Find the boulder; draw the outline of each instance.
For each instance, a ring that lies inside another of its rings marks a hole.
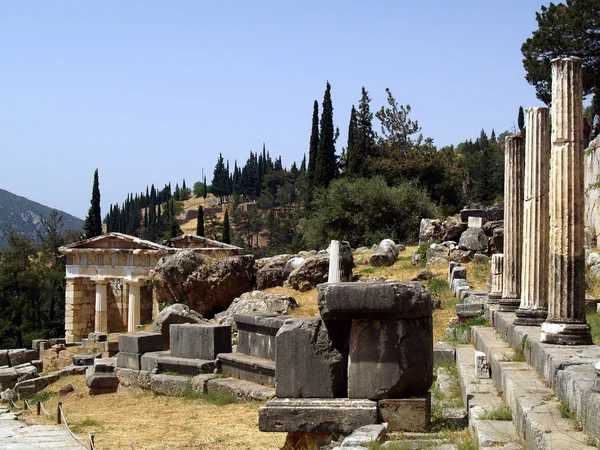
[[[288,274],[285,273],[286,264],[295,256],[287,254],[266,258],[259,259],[255,262],[256,280],[256,285],[257,289],[262,290],[272,287],[278,286],[282,286]]]
[[[443,236],[441,241],[453,241],[458,242],[462,234],[468,227],[467,223],[457,222],[449,227]]]
[[[449,260],[461,263],[465,263],[470,262],[473,258],[474,252],[469,250],[453,249],[455,250],[450,251],[449,256]]]
[[[389,266],[393,265],[398,255],[399,249],[397,245],[390,239],[385,239],[380,242],[372,256],[370,257],[369,262],[373,266]]]
[[[447,267],[449,263],[447,259],[439,257],[433,257],[427,261],[427,267]]]
[[[473,262],[477,263],[478,264],[485,264],[489,263],[489,259],[487,255],[480,253],[475,253],[473,257]]]
[[[163,336],[163,344],[168,348],[170,341],[170,324],[197,323],[203,323],[203,317],[195,311],[190,309],[187,305],[176,303],[165,308],[157,315],[152,324],[152,333],[161,333]]]
[[[275,294],[258,291],[254,291],[243,294],[234,300],[227,310],[221,313],[217,314],[214,318],[217,323],[227,325],[234,325],[234,314],[246,314],[265,313],[283,315],[287,315],[292,310],[298,307],[296,300],[291,296],[280,294]]]
[[[303,265],[305,261],[304,257],[297,256],[290,259],[286,264],[284,268],[284,275],[286,278],[296,269]],[[314,256],[312,255],[311,255],[307,257]]]
[[[214,261],[206,257],[196,254],[190,250],[183,250],[161,259],[152,273],[152,278],[158,299],[170,303],[183,303],[202,315],[224,311],[236,297],[253,289],[255,279],[254,264],[254,257],[250,255],[236,256]]]
[[[305,291],[309,290],[318,284],[326,282],[328,278],[329,262],[329,254],[313,255],[306,259],[303,264],[298,267],[291,272],[287,280],[287,283],[296,290]]]
[[[429,244],[437,242],[441,240],[444,233],[444,228],[441,221],[436,219],[429,219],[423,218],[420,223],[419,240],[419,245]]]
[[[590,252],[586,257],[586,266],[589,268],[593,266],[600,265],[600,254],[595,252]]]
[[[503,228],[504,222],[503,220],[500,220],[496,221],[490,221],[485,223],[482,227],[486,235],[490,237],[492,236],[495,229],[499,228]]]
[[[446,259],[449,255],[450,249],[446,245],[432,244],[427,250],[426,255],[426,259],[427,263],[434,258],[441,258]]]
[[[460,249],[483,253],[487,253],[488,249],[488,239],[485,234],[482,228],[468,228],[461,236],[458,244]]]
[[[430,271],[425,269],[421,269],[417,274],[411,281],[424,281],[432,279],[434,276],[433,272]]]
[[[504,239],[504,228],[497,228],[493,230],[492,238],[491,236],[490,241],[490,249],[493,254],[499,253],[503,253]]]

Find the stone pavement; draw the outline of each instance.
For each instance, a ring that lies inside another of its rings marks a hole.
[[[0,406],[0,449],[5,450],[57,449],[64,450],[82,450],[84,447],[75,440],[64,426],[52,425],[28,425],[18,420],[16,415],[8,410],[6,406]]]

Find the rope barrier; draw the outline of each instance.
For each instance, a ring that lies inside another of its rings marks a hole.
[[[62,409],[62,407],[59,403],[58,408],[58,410],[60,413],[62,419],[67,429],[71,435],[81,446],[87,450],[87,446],[86,446],[80,441],[84,441],[85,439],[79,437],[74,434],[73,433],[70,428],[66,420],[66,418]],[[92,447],[93,449],[93,445],[92,443]]]
[[[47,415],[45,416],[50,416],[53,414],[48,413],[45,408],[44,409],[43,403],[39,402],[40,406],[41,406],[41,410]]]

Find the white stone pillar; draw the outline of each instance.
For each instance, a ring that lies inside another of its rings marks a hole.
[[[140,311],[141,307],[140,298],[140,290],[141,282],[128,282],[129,288],[128,316],[128,332],[134,332],[139,324],[140,326]]]
[[[577,58],[552,59],[552,117],[550,179],[550,222],[549,243],[550,251],[549,260],[548,317],[542,325],[541,342],[572,345],[585,344],[592,344],[590,326],[586,323],[585,310],[585,278],[584,227],[584,163],[582,125],[582,81],[581,60]]]
[[[503,268],[504,254],[493,254],[491,262],[491,289],[489,293],[489,298],[488,303],[493,304],[498,303],[502,296],[503,276]]]
[[[340,282],[340,269],[339,246],[339,241],[335,240],[332,240],[329,249],[329,262],[328,279],[328,283],[336,283]]]
[[[95,283],[96,292],[95,303],[95,326],[94,331],[97,333],[107,333],[108,331],[107,322],[108,324],[108,313],[107,290],[107,280],[96,280]]]
[[[502,297],[499,301],[501,311],[515,311],[520,304],[521,288],[521,280],[523,213],[524,161],[524,151],[523,138],[519,136],[508,136],[505,142],[505,172],[504,195],[504,256]]]
[[[549,109],[544,107],[527,108],[527,121],[525,151],[525,173],[524,192],[523,243],[521,289],[521,302],[516,314],[515,325],[539,325],[546,319],[547,313],[549,245],[548,241],[549,225],[549,202],[548,198],[550,161],[550,126]]]

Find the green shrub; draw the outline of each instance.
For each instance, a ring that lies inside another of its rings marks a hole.
[[[309,217],[301,220],[300,225],[305,242],[312,248],[323,248],[333,239],[349,241],[353,248],[376,243],[385,238],[390,238],[397,242],[410,243],[417,242],[421,218],[436,218],[440,216],[439,208],[432,202],[426,192],[406,182],[390,188],[381,176],[369,179],[361,178],[351,181],[344,179],[335,180],[327,190],[321,190],[317,192],[311,206],[312,211]]]

